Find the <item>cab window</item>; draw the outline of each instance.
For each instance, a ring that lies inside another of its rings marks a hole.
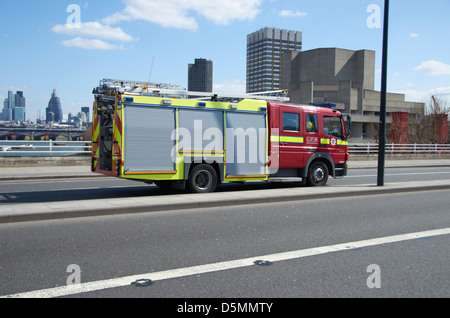
[[[283,113],[283,130],[286,131],[299,131],[300,129],[300,117],[298,113]]]
[[[317,115],[313,114],[307,114],[306,117],[306,131],[309,133],[317,133],[318,131],[318,122]]]
[[[337,117],[325,116],[323,118],[323,128],[324,132],[326,135],[330,135],[339,138],[343,138],[343,134],[341,118]]]

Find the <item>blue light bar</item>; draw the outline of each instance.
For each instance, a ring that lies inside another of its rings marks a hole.
[[[132,97],[125,97],[125,102],[133,102],[134,100],[134,98]]]
[[[206,102],[199,102],[198,105],[200,107],[206,107]]]
[[[330,103],[321,103],[319,104],[315,104],[315,106],[322,107],[328,107],[333,108],[337,106],[336,104]]]

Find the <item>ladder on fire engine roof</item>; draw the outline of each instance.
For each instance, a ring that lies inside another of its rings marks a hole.
[[[188,99],[236,102],[243,99],[255,99],[278,102],[289,102],[288,91],[286,90],[271,91],[247,94],[223,94],[200,92],[190,92],[178,85],[134,81],[130,81],[110,79],[102,79],[100,83],[99,87],[95,89],[93,93],[97,95],[102,95],[117,92],[122,94],[142,96],[148,96],[170,98]]]

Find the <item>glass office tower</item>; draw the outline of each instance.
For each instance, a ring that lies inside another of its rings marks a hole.
[[[213,62],[209,60],[203,59],[195,59],[195,64],[188,64],[188,90],[195,92],[213,92]]]

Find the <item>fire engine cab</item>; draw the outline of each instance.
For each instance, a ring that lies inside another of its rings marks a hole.
[[[140,82],[105,79],[94,90],[92,172],[155,184],[159,187],[185,189],[197,193],[213,192],[218,184],[232,182],[264,181],[269,182],[305,182],[312,187],[326,185],[329,177],[340,178],[347,175],[348,147],[348,138],[350,134],[350,119],[346,130],[343,115],[330,104],[312,105],[294,105],[289,103],[286,90],[261,94],[231,95],[223,96],[211,93],[189,92],[177,86]]]

